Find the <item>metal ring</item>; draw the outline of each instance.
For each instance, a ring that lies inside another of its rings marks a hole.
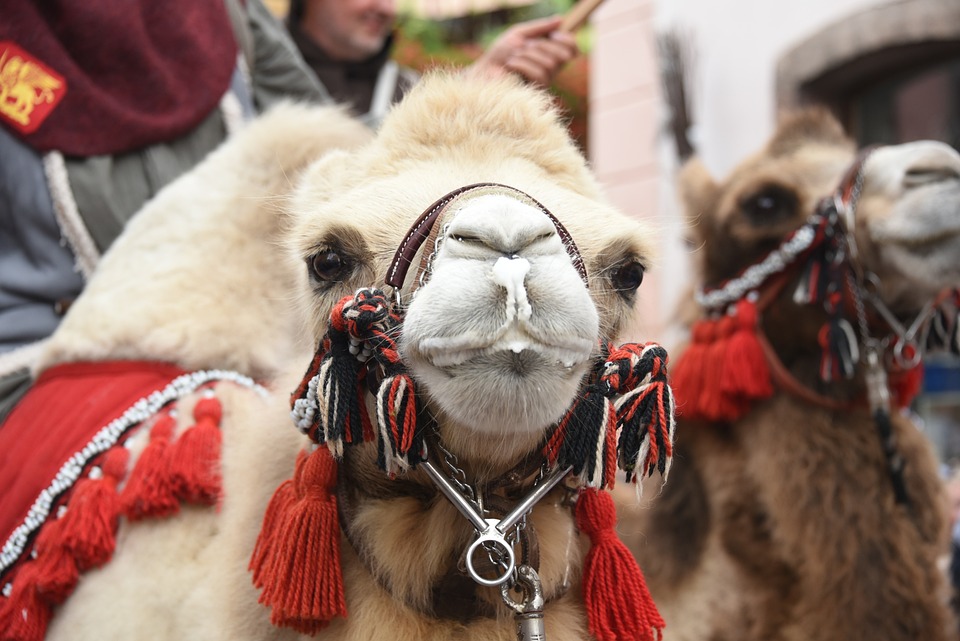
[[[896,341],[893,348],[893,358],[896,364],[906,369],[910,369],[916,366],[922,359],[922,355],[920,347],[915,341],[905,339]],[[905,357],[905,351],[907,347],[913,348],[913,353],[911,357]]]
[[[495,528],[491,527],[486,532],[481,534],[469,547],[466,554],[466,563],[468,574],[478,583],[488,586],[497,586],[506,582],[512,575],[516,564],[514,549]],[[473,563],[473,555],[478,548],[489,543],[502,547],[506,552],[507,566],[502,576],[492,580],[484,578],[475,569]]]

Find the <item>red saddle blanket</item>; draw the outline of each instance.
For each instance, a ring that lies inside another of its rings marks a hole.
[[[237,373],[214,370],[188,373],[174,365],[155,362],[119,361],[69,363],[45,371],[0,427],[0,487],[4,488],[0,511],[0,641],[40,641],[55,607],[72,593],[83,571],[106,563],[113,554],[119,522],[172,515],[178,511],[181,501],[212,504],[219,498],[220,405],[211,389],[193,405],[193,423],[178,431],[171,409],[180,398],[225,379],[255,388],[255,382]],[[139,430],[149,430],[149,439],[132,467],[126,443]]]
[[[0,534],[5,543],[17,526],[23,522],[35,500],[53,481],[62,467],[73,455],[82,451],[98,431],[139,400],[164,387],[184,371],[178,367],[164,363],[123,361],[99,363],[73,363],[57,366],[42,373],[26,396],[18,404],[0,429],[0,487],[4,487],[4,497],[0,511]]]

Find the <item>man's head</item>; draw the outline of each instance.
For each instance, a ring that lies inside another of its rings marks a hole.
[[[345,61],[359,61],[370,57],[380,51],[393,28],[396,17],[395,0],[295,0],[291,5],[291,20],[299,23],[302,29],[332,58]]]

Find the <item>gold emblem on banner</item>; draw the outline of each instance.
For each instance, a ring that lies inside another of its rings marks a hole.
[[[46,109],[41,109],[45,114],[52,106],[59,90],[63,87],[63,82],[49,73],[39,64],[22,56],[12,47],[0,51],[0,114],[25,128],[31,129],[31,121],[35,108],[41,105],[51,105]]]

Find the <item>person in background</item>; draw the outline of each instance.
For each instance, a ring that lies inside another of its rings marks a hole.
[[[391,104],[397,101],[416,83],[418,76],[413,70],[401,67],[390,59],[396,16],[395,0],[291,0],[287,23],[291,36],[307,63],[337,102],[350,104],[358,115],[374,127],[380,122]],[[579,52],[572,34],[558,31],[561,16],[519,23],[508,29],[468,68],[470,73],[493,75],[512,72],[535,84],[548,86],[555,74]]]
[[[31,384],[29,368],[106,249],[145,202],[175,178],[198,163],[236,128],[283,97],[327,103],[331,98],[303,62],[283,27],[258,0],[87,0],[79,3],[68,0],[4,0],[0,5],[0,422]]]

